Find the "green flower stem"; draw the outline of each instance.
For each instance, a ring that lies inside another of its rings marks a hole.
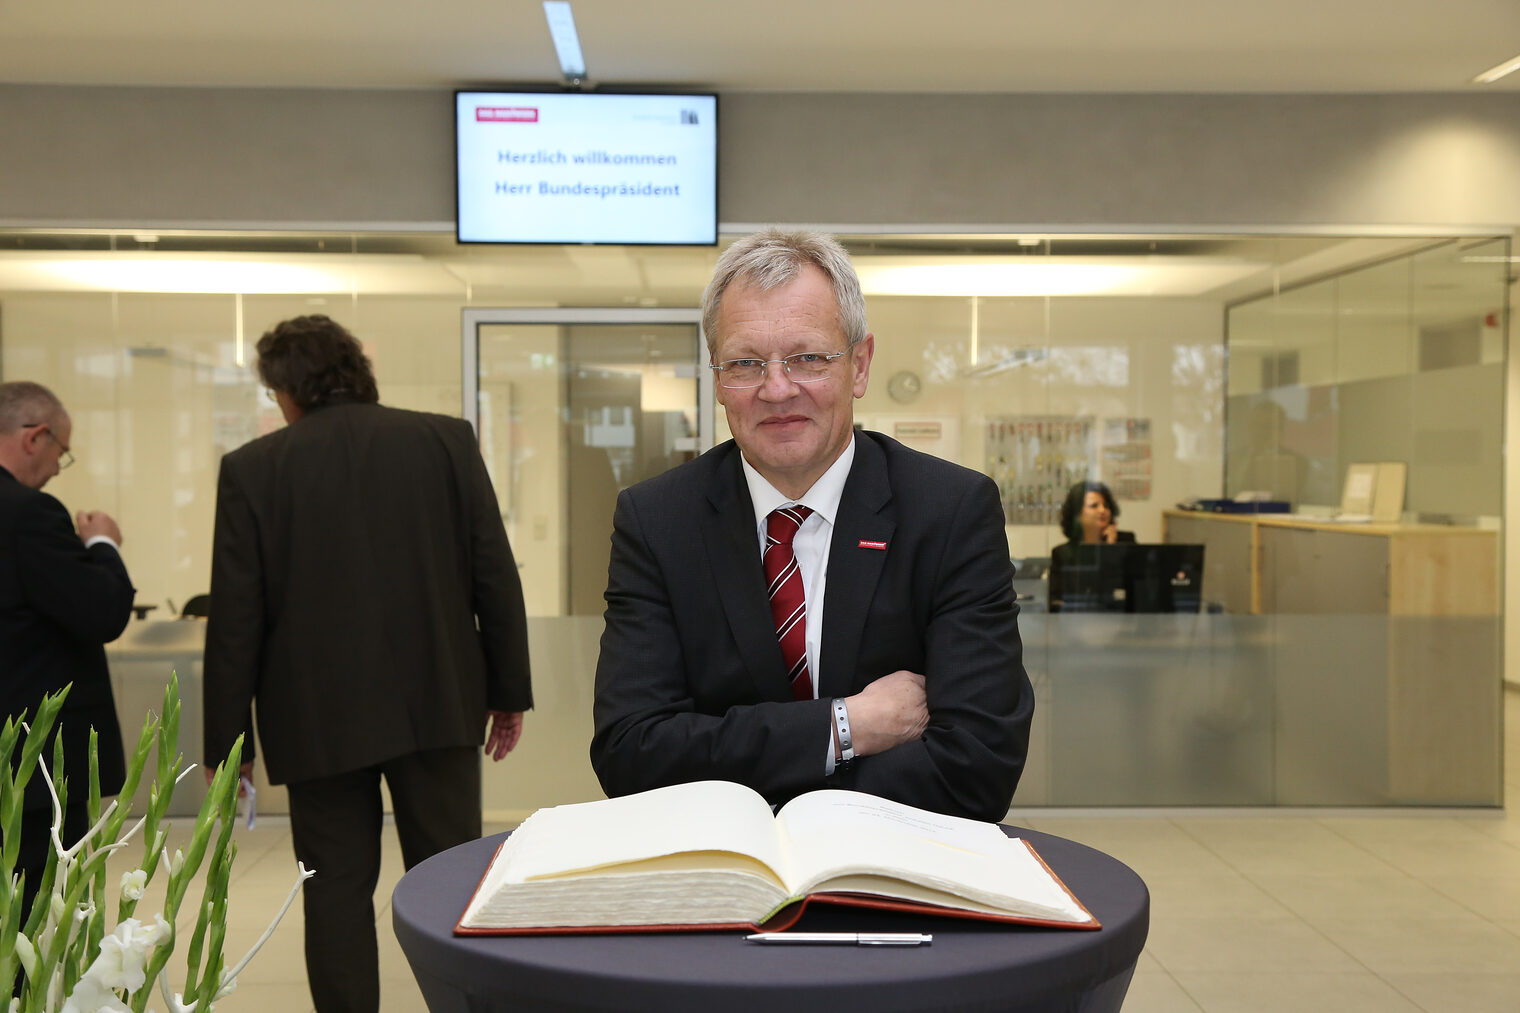
[[[20,803],[21,793],[15,784],[10,759],[14,754],[21,729],[14,719],[8,718],[0,735],[0,750],[6,761],[0,764],[0,872],[4,872],[5,888],[10,889],[10,875],[14,869],[19,849],[19,829],[22,807]]]
[[[22,758],[15,771],[14,783],[18,791],[23,789],[37,766],[43,746],[71,685],[70,683],[58,693],[44,698],[39,705],[37,715],[28,728]]]
[[[213,776],[211,785],[202,804],[183,863],[178,870],[171,869],[167,885],[164,916],[171,926],[170,939],[155,950],[147,965],[147,981],[155,980],[167,964],[177,933],[177,916],[186,891],[203,861],[213,828],[220,813],[232,811],[235,806],[236,781],[243,740],[241,734],[231,748],[228,760],[219,765]],[[144,988],[133,995],[132,1008],[136,1013],[143,1013],[151,990]]]
[[[176,750],[180,711],[177,676],[171,674],[161,716],[148,715],[129,759],[120,796],[102,807],[97,738],[92,730],[86,783],[74,788],[87,794],[90,827],[82,839],[66,844],[60,837],[70,791],[59,737],[51,735],[68,689],[43,698],[30,725],[20,715],[0,725],[0,823],[0,984],[9,984],[16,996],[10,1009],[24,1013],[56,1013],[99,957],[106,931],[107,859],[142,830],[145,853],[139,866],[145,886],[164,865],[166,935],[145,957],[145,985],[119,997],[138,1013],[144,1011],[156,981],[170,1013],[212,1013],[212,1004],[232,991],[238,975],[269,938],[311,873],[298,864],[299,876],[282,908],[247,954],[228,972],[224,955],[231,870],[238,848],[233,838],[242,738],[215,772],[183,851],[169,857],[166,817],[177,782],[197,768],[192,764],[175,773],[185,760]],[[43,870],[37,899],[29,912],[23,909],[19,878],[13,880],[26,784],[39,770],[51,796],[53,849]],[[186,961],[187,981],[183,998],[172,993],[166,969],[176,943],[178,912],[204,865],[204,883]],[[146,811],[128,828],[131,805],[146,772],[156,774],[146,794]],[[117,926],[133,916],[139,903],[123,894],[117,898]],[[50,735],[54,743],[50,764],[42,756]]]
[[[104,849],[93,853],[86,859],[71,884],[65,875],[64,883],[68,884],[63,898],[62,911],[44,955],[39,954],[39,980],[48,982],[50,992],[58,988],[61,977],[67,977],[68,966],[63,960],[80,933],[81,921],[73,916],[79,909],[96,867],[103,868],[110,852]],[[39,991],[33,995],[40,1002],[42,997]],[[81,968],[74,968],[75,980]],[[79,947],[81,956],[85,951],[83,947]],[[65,989],[58,998],[68,993]]]
[[[303,864],[298,862],[298,877],[288,894],[280,909],[262,934],[240,961],[225,976],[221,990],[217,994],[217,999],[229,993],[235,985],[238,976],[262,947],[272,936],[279,923],[303,888],[304,882],[315,875],[315,871],[306,869]]]
[[[210,922],[204,975],[198,987],[187,983],[186,995],[196,995],[197,1009],[209,1009],[222,983],[222,973],[225,967],[223,952],[226,929],[227,897],[232,855],[228,854],[208,878],[207,890],[212,899],[203,908],[208,915],[215,915]]]
[[[20,890],[14,890],[6,899],[4,910],[0,914],[0,983],[10,985],[14,983],[19,969],[20,959],[17,949],[18,928],[21,922],[22,895]],[[8,889],[11,878],[8,873],[4,876]]]

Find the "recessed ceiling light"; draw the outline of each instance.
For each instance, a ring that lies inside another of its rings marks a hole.
[[[1487,84],[1492,83],[1520,69],[1520,55],[1516,56],[1481,73],[1472,79],[1472,83],[1479,84]]]

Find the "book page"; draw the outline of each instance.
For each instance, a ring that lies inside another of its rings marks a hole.
[[[511,835],[482,886],[482,892],[496,882],[516,882],[574,874],[674,854],[705,851],[734,853],[755,859],[780,877],[783,860],[771,810],[764,798],[750,788],[730,782],[706,781],[671,786],[603,801],[556,806],[536,811]]]
[[[938,894],[968,900],[967,908],[1079,923],[1091,920],[1021,841],[1009,838],[994,824],[937,814],[861,793],[823,790],[795,798],[777,814],[791,877],[787,884],[795,897],[816,891],[849,890],[926,900],[920,891],[893,886],[893,882],[916,885]]]
[[[882,834],[934,841],[962,849],[993,856],[1004,855],[1008,839],[995,824],[931,812],[865,793],[845,790],[819,790],[799,796],[782,807],[776,818],[784,837],[797,840],[818,835],[855,837]]]

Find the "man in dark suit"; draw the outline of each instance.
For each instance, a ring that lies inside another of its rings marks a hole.
[[[259,737],[270,782],[288,784],[293,842],[298,859],[317,874],[304,887],[308,980],[318,1012],[377,1010],[380,993],[373,893],[380,870],[381,777],[386,778],[406,867],[481,833],[480,743],[490,716],[486,751],[498,761],[515,746],[531,699],[525,613],[520,581],[491,484],[471,428],[461,419],[381,407],[369,362],[355,337],[324,315],[285,321],[260,338],[258,369],[290,424],[225,456],[220,471],[205,662],[205,759],[209,766],[225,758],[237,734],[251,729],[251,705],[257,704]]]
[[[0,702],[0,715],[34,717],[43,696],[73,683],[56,723],[56,735],[62,737],[69,790],[61,837],[69,846],[88,830],[89,735],[92,725],[98,733],[98,760],[102,795],[116,794],[124,779],[123,749],[103,645],[119,637],[130,619],[134,590],[119,552],[122,535],[114,519],[102,512],[80,512],[72,523],[63,505],[40,489],[71,462],[71,420],[55,394],[32,382],[0,383]],[[24,797],[18,870],[26,874],[25,903],[29,909],[51,850],[52,801],[40,774],[34,773]],[[51,740],[41,758],[51,764]]]
[[[741,240],[723,254],[704,298],[703,317],[717,388],[735,438],[688,464],[622,492],[616,510],[604,632],[597,674],[592,762],[609,796],[710,777],[746,783],[777,804],[816,787],[850,788],[953,814],[994,821],[1005,815],[1026,756],[1034,697],[1022,661],[1001,508],[996,488],[987,477],[907,448],[884,435],[854,430],[852,401],[865,393],[874,347],[857,278],[844,250],[828,236],[772,231]]]

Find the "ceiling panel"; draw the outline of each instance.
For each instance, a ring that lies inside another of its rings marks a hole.
[[[1512,0],[1287,0],[1258,4],[1208,0],[1091,0],[1062,4],[983,0],[949,0],[932,4],[902,0],[783,0],[741,5],[698,0],[575,0],[575,15],[592,82],[770,91],[1258,92],[1461,91],[1476,74],[1520,52],[1520,4]],[[463,84],[559,81],[559,72],[537,0],[433,0],[425,6],[399,0],[271,0],[245,5],[157,0],[55,0],[6,3],[0,42],[0,82],[78,84],[440,88]],[[1495,88],[1520,89],[1520,75],[1513,75]]]

